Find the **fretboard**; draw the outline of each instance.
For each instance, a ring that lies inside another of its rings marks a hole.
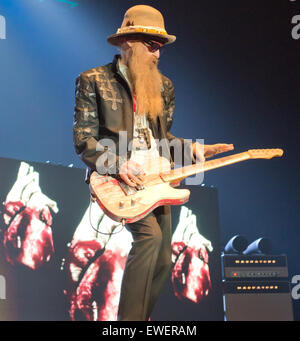
[[[179,181],[187,177],[203,172],[210,170],[239,162],[244,161],[250,158],[249,154],[246,151],[241,153],[232,155],[200,163],[174,169],[167,173],[162,173],[161,176],[164,181],[169,182],[174,182]]]

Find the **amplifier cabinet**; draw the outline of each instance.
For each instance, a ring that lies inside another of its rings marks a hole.
[[[290,291],[290,284],[286,281],[259,281],[223,281],[223,297],[225,320],[228,321],[294,321],[292,302]]]
[[[222,271],[223,279],[228,280],[236,280],[265,279],[269,278],[272,279],[281,279],[288,278],[288,274],[287,257],[284,255],[277,256],[277,255],[270,256],[262,255],[225,255],[223,254],[221,258],[222,264]]]

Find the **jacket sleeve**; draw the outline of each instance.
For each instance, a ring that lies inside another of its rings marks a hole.
[[[99,138],[99,115],[102,115],[97,106],[96,95],[94,88],[94,85],[87,76],[83,73],[76,78],[75,95],[74,121],[73,124],[73,138],[75,150],[83,162],[92,170],[96,170],[101,174],[118,174],[119,170],[119,164],[121,160],[112,149],[107,148],[107,146],[102,148]]]

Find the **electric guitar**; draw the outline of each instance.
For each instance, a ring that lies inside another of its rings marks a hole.
[[[250,159],[270,159],[274,157],[280,157],[284,154],[282,149],[253,149],[241,153],[235,154],[201,163],[173,169],[171,171],[169,161],[162,157],[154,161],[150,160],[150,164],[143,165],[146,175],[142,186],[132,187],[119,180],[108,175],[101,175],[94,171],[91,175],[90,180],[90,184],[92,199],[98,203],[104,212],[113,220],[123,224],[136,222],[144,217],[159,206],[166,205],[180,205],[186,203],[189,199],[190,191],[186,189],[175,189],[184,178],[214,169]]]

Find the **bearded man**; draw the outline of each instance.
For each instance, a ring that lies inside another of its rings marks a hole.
[[[158,63],[162,46],[173,43],[177,37],[166,32],[162,14],[152,6],[136,5],[127,10],[121,26],[116,33],[107,38],[108,42],[120,49],[122,55],[116,55],[112,63],[85,71],[76,80],[76,100],[74,126],[74,143],[76,151],[88,167],[86,180],[89,184],[89,177],[93,171],[103,174],[113,175],[131,187],[142,186],[145,172],[142,166],[149,159],[153,160],[164,152],[169,160],[174,159],[174,147],[171,152],[168,143],[176,139],[180,148],[189,156],[202,160],[215,154],[233,149],[233,145],[223,144],[207,145],[201,146],[197,143],[184,144],[184,139],[178,139],[170,133],[173,117],[175,97],[173,83],[158,71]],[[160,206],[142,219],[134,223],[126,224],[126,228],[132,233],[133,240],[132,247],[127,259],[122,282],[118,315],[118,320],[148,320],[169,273],[171,262],[171,218],[169,206]],[[159,149],[157,141],[165,141],[168,148]],[[126,131],[126,138],[122,135]]]

